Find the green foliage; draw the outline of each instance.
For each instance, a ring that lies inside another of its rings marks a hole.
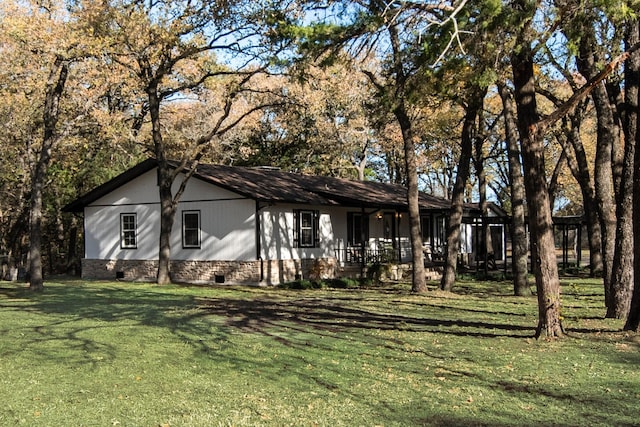
[[[279,286],[286,289],[317,289],[321,288],[322,283],[320,282],[307,280],[305,279],[302,279],[284,283]]]
[[[367,278],[377,283],[381,282],[381,278],[386,270],[386,265],[380,262],[376,262],[367,267]]]
[[[638,19],[640,8],[640,0],[593,0],[595,6],[603,10],[611,20],[617,23],[623,23],[628,20],[634,20]]]
[[[294,20],[283,14],[276,13],[272,20],[273,24],[272,41],[284,40],[294,43],[296,54],[296,61],[306,64],[309,60],[314,61],[320,58],[323,66],[331,66],[342,53],[342,49],[354,44],[359,39],[368,37],[369,33],[378,31],[380,27],[384,25],[383,17],[360,9],[355,5],[335,3],[328,7],[335,18],[330,20],[322,19],[302,19]],[[318,17],[314,12],[307,12],[312,16]],[[326,10],[320,14],[327,14]]]
[[[319,48],[325,48],[339,41],[344,37],[346,30],[344,26],[331,23],[317,23],[308,26],[288,25],[282,28],[282,33],[288,37],[295,40],[299,43],[303,51],[315,51]]]
[[[502,0],[483,0],[479,2],[477,15],[481,30],[482,29],[490,29],[494,28],[497,23],[497,19],[499,19],[505,11],[505,8],[509,8],[507,7]]]
[[[302,279],[284,283],[278,286],[281,288],[288,289],[304,290],[313,289],[340,289],[357,288],[369,285],[371,281],[367,279],[347,278],[336,278],[334,279],[312,280]]]

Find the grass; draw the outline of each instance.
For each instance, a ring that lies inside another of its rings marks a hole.
[[[532,338],[537,318],[536,299],[510,297],[511,284],[504,282],[461,282],[453,294],[433,291],[423,296],[410,294],[409,285],[360,289],[322,289],[298,290],[240,287],[189,287],[103,282],[61,281],[47,283],[44,294],[32,294],[21,285],[0,282],[0,425],[57,426],[442,426],[552,426],[640,426],[640,337],[620,332],[622,321],[603,319],[602,286],[595,281],[576,279],[563,285],[564,319],[567,339],[540,342]]]

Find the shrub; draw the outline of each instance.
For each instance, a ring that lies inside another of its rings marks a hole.
[[[304,279],[299,279],[301,280],[296,280],[291,282],[287,282],[280,285],[280,287],[287,289],[317,289],[322,287],[320,282],[312,281]]]

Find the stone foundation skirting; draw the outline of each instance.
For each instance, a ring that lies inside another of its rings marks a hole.
[[[338,271],[336,259],[331,258],[321,259],[283,260],[229,261],[204,261],[172,260],[170,267],[172,280],[177,283],[233,283],[274,285],[303,278],[307,279],[320,279],[335,278]],[[82,277],[88,279],[154,282],[157,274],[158,262],[153,260],[114,260],[82,259]]]

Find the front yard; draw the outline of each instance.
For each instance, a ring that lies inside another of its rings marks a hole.
[[[220,426],[288,425],[297,426],[518,425],[619,426],[640,424],[640,337],[620,332],[621,321],[603,320],[602,288],[597,281],[577,280],[563,283],[565,339],[551,342],[533,340],[537,311],[535,297],[524,299],[510,296],[510,282],[460,283],[452,295],[435,291],[422,296],[410,294],[408,285],[362,289],[287,290],[275,288],[231,287],[188,287],[106,282],[61,281],[47,283],[44,294],[32,294],[19,284],[0,282],[0,396],[0,425],[57,426]]]

